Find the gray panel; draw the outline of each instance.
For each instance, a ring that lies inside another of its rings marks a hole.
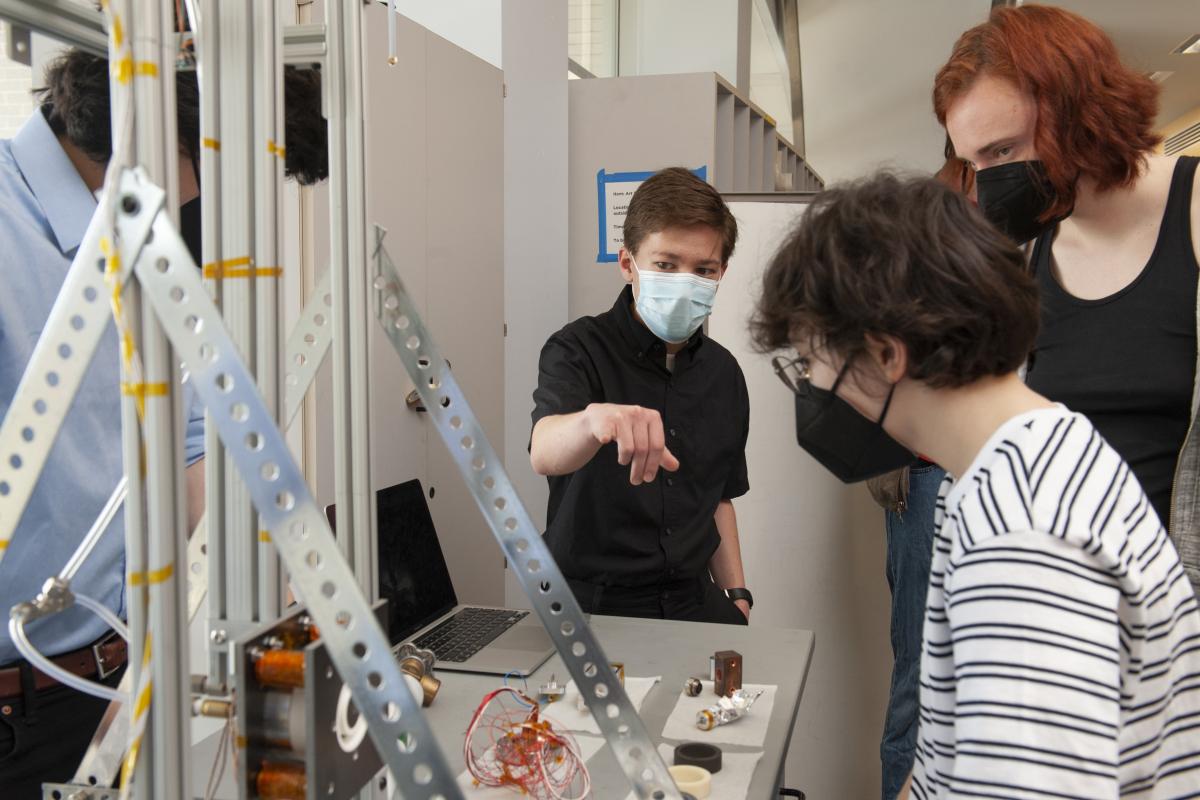
[[[386,7],[374,3],[364,9],[367,219],[388,229],[387,242],[409,292],[438,335],[458,380],[476,401],[476,410],[493,440],[502,443],[503,405],[503,141],[502,72],[400,15],[397,21],[397,65],[388,65]],[[436,491],[430,505],[454,582],[465,600],[499,605],[504,597],[502,559],[435,436],[425,415],[407,409],[403,399],[414,386],[381,329],[370,326],[372,473],[376,489],[414,478]],[[328,364],[316,380],[317,490],[321,502],[333,501],[331,399]],[[316,230],[318,252],[328,247],[328,230]],[[490,557],[474,558],[483,542]],[[322,272],[326,258],[317,257]]]
[[[721,191],[732,191],[734,187],[734,96],[718,85],[717,92],[715,161],[714,178],[716,187]]]
[[[426,71],[428,87],[424,117],[427,140],[427,320],[464,393],[473,399],[477,417],[502,459],[504,438],[503,239],[503,92],[501,71],[431,34],[426,39]],[[460,601],[499,605],[504,603],[503,559],[484,520],[479,515],[452,459],[431,434],[427,465],[429,485],[437,490],[430,504]],[[403,250],[392,240],[388,251],[403,259]]]
[[[597,263],[598,219],[596,177],[598,170],[617,171],[653,170],[675,165],[714,169],[715,129],[714,77],[712,73],[578,80],[569,82],[570,277],[568,315],[571,319],[587,314],[595,314],[610,308],[622,284],[616,263]]]

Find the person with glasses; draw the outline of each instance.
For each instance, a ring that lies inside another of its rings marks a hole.
[[[733,354],[705,335],[702,326],[712,308],[737,237],[737,223],[718,192],[686,169],[669,167],[641,183],[629,202],[619,263],[625,286],[609,312],[575,320],[549,338],[540,355],[530,451],[533,470],[549,478],[550,492],[545,539],[584,611],[611,615],[746,624],[753,601],[744,579],[734,499],[748,491],[745,449],[749,426],[749,402],[744,378]]]
[[[943,178],[975,196],[984,214],[1017,243],[1030,243],[1026,258],[1040,288],[1041,325],[1028,365],[1027,381],[1033,389],[1082,413],[1129,464],[1174,543],[1194,586],[1200,589],[1200,440],[1193,426],[1198,407],[1197,309],[1200,305],[1200,158],[1155,154],[1158,84],[1121,62],[1116,47],[1100,28],[1074,13],[1045,5],[993,8],[988,21],[963,33],[933,83],[933,110],[950,138]],[[882,748],[884,798],[892,798],[911,767],[917,719],[911,654],[920,651],[920,608],[902,599],[893,603],[892,635],[896,658]],[[889,515],[889,528],[908,538],[902,548],[928,552],[935,532],[933,508],[915,501],[900,520]],[[889,562],[900,586],[928,582],[928,561],[917,557]]]
[[[929,178],[902,179],[886,174],[823,192],[785,240],[766,271],[750,329],[759,349],[795,351],[774,363],[794,398],[798,444],[845,482],[903,465],[920,451],[947,470],[936,504],[935,535],[924,625],[919,725],[910,796],[923,799],[950,797],[1171,798],[1194,796],[1200,776],[1200,610],[1181,561],[1136,474],[1085,416],[1047,399],[1025,384],[1018,372],[1036,341],[1040,311],[1037,286],[1018,247],[956,192]]]

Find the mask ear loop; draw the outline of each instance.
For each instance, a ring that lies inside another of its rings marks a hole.
[[[893,383],[890,389],[879,418],[876,424],[882,429],[884,420],[889,409],[897,384]]]

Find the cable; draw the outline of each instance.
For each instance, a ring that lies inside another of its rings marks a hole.
[[[90,610],[95,614],[123,639],[128,643],[130,634],[126,625],[113,611],[98,601],[88,596],[76,593],[74,597],[78,604]]]
[[[12,616],[9,621],[8,628],[10,636],[22,656],[40,671],[61,683],[84,693],[110,701],[127,702],[127,696],[118,690],[78,676],[55,664],[37,650],[28,638],[24,629],[24,619],[18,616]]]
[[[127,494],[128,482],[127,476],[123,475],[89,530],[59,575],[62,580],[69,583],[109,526],[123,503]]]

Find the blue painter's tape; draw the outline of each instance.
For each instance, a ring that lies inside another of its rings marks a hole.
[[[618,261],[618,253],[608,253],[606,188],[609,183],[641,183],[654,175],[655,171],[632,171],[608,173],[602,168],[597,173],[598,244],[596,263],[612,263]],[[690,171],[702,180],[707,181],[707,166],[703,165]]]

